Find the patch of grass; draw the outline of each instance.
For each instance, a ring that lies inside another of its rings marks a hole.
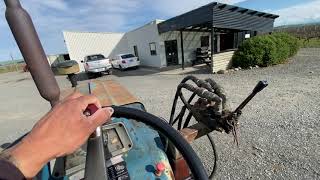
[[[0,67],[0,74],[3,73],[13,72],[18,71],[22,71],[23,69],[24,64],[9,64],[11,65],[1,66]]]
[[[299,43],[302,48],[320,48],[320,38],[313,38],[308,40],[306,39],[301,39],[300,38]]]

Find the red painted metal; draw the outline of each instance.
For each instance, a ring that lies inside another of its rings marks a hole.
[[[172,167],[174,172],[175,180],[184,180],[188,178],[189,176],[190,178],[190,171],[188,166],[185,160],[182,157],[176,160],[175,159],[173,163],[173,167]]]
[[[164,163],[162,162],[160,162],[156,164],[156,168],[155,175],[157,176],[161,176],[163,172],[166,168]]]

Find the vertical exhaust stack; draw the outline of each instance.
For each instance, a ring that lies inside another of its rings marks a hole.
[[[19,0],[4,0],[6,7],[6,13],[5,11],[6,18],[14,37],[25,61],[28,66],[29,70],[41,96],[48,101],[49,101],[52,107],[58,103],[60,95],[60,90],[56,80],[48,62],[47,58],[40,41],[32,21],[28,13],[21,6]]]

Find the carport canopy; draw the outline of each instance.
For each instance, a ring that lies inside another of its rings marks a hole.
[[[212,28],[223,31],[228,30],[243,31],[247,30],[248,31],[271,32],[273,29],[274,20],[280,16],[276,15],[258,11],[230,5],[214,2],[209,4],[188,12],[178,16],[174,17],[163,22],[158,24],[158,29],[159,33],[164,33],[170,31],[192,31],[207,32],[211,32]]]
[[[211,52],[213,58],[214,46],[214,33],[217,32],[232,32],[251,31],[255,31],[261,33],[265,33],[272,32],[274,24],[274,20],[280,16],[268,13],[230,5],[225,4],[221,3],[214,2],[198,8],[183,14],[172,18],[162,22],[158,24],[158,30],[160,34],[165,33],[171,31],[180,31],[181,40],[182,64],[182,69],[184,69],[184,61],[183,38],[183,31],[202,32],[211,32]],[[213,61],[211,57],[211,66]]]

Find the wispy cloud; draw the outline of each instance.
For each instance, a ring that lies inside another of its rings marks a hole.
[[[166,19],[183,13],[198,7],[212,2],[212,0],[186,0],[182,1],[176,0],[159,0],[155,1],[145,0],[21,0],[23,7],[30,13],[45,49],[46,52],[50,54],[65,52],[66,50],[63,40],[62,30],[92,31],[109,31],[124,32],[139,26],[156,18]],[[300,23],[320,21],[320,0],[314,0],[314,1],[278,10],[270,10],[268,11],[280,15],[280,17],[276,22],[277,25],[283,24]],[[5,20],[4,15],[5,8],[3,1],[0,4],[0,12],[3,12],[0,16],[0,60],[9,58],[9,53],[13,52],[15,57],[19,58],[19,54],[13,38]],[[233,4],[237,4],[247,3],[253,1],[262,1],[260,0],[218,0],[222,3]]]
[[[29,0],[28,3],[28,4],[33,5],[39,5],[44,7],[51,8],[57,10],[67,10],[68,6],[67,8],[67,3],[65,1],[61,0],[48,0],[44,1],[34,0]]]
[[[271,11],[272,13],[280,15],[280,18],[277,19],[275,23],[277,25],[285,25],[294,24],[305,23],[320,22],[320,0],[315,0],[317,1],[313,1],[306,3],[285,8],[273,11]]]
[[[68,1],[62,0],[20,0],[23,7],[28,11],[32,18],[46,52],[49,54],[61,53],[66,51],[63,39],[62,31],[65,30],[90,31],[126,31],[130,17],[144,4],[138,2],[141,0],[120,0],[116,1],[112,0],[72,0]],[[0,18],[0,38],[5,41],[1,41],[0,46],[1,51],[0,60],[7,59],[8,57],[9,52],[14,52],[14,56],[18,58],[21,56],[17,51],[17,47],[14,42],[14,40],[8,27],[3,14]],[[3,2],[0,2],[0,9],[2,13],[6,10]],[[7,51],[8,53],[2,53]]]

